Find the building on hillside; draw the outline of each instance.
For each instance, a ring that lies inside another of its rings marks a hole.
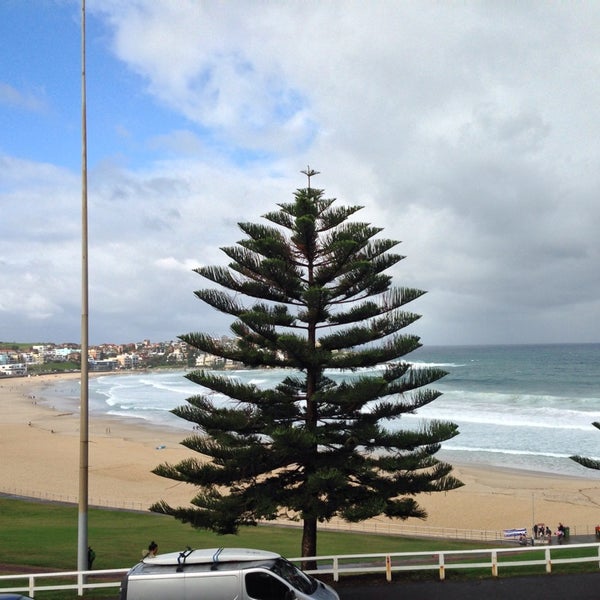
[[[6,377],[27,376],[27,365],[24,363],[16,363],[12,364],[0,364],[0,377]]]
[[[119,365],[118,361],[113,359],[103,359],[101,360],[92,360],[88,361],[88,367],[90,371],[101,372],[113,371],[117,369]]]
[[[134,353],[129,354],[121,354],[116,357],[116,359],[122,369],[138,369],[140,361],[139,360],[139,356]]]

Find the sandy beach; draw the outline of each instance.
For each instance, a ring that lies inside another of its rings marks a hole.
[[[78,495],[80,435],[80,419],[78,411],[68,412],[57,411],[44,400],[44,389],[59,377],[80,380],[80,375],[76,373],[25,378],[0,379],[0,400],[2,407],[0,422],[0,447],[3,465],[0,471],[0,491],[55,500],[76,502]],[[179,443],[186,433],[151,427],[132,419],[92,418],[89,423],[89,503],[95,505],[144,510],[161,498],[178,505],[187,503],[193,495],[193,487],[153,475],[150,471],[162,462],[176,462],[193,454]]]
[[[600,521],[600,480],[598,472],[591,472],[589,477],[581,478],[480,466],[460,465],[453,463],[455,475],[466,484],[453,492],[418,496],[418,501],[430,514],[426,521],[411,519],[403,524],[409,527],[496,531],[518,527],[530,527],[535,522],[548,524],[554,532],[559,521],[571,527],[571,533],[589,534]],[[79,373],[25,378],[0,379],[0,450],[2,457],[0,476],[0,492],[60,501],[77,502],[79,473],[79,412],[59,412],[44,400],[44,389],[59,377],[79,379]],[[195,454],[179,444],[185,433],[151,426],[133,419],[106,418],[98,419],[94,417],[89,426],[89,503],[94,505],[144,510],[154,502],[163,499],[174,505],[186,504],[194,495],[194,487],[152,475],[151,470],[162,462],[175,462]],[[373,525],[380,531],[385,531],[390,521],[378,518]]]

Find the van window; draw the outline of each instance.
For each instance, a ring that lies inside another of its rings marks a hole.
[[[245,581],[246,591],[249,597],[258,600],[284,600],[289,590],[287,586],[277,579],[269,574],[264,572],[252,572],[245,575]]]
[[[275,561],[271,568],[273,572],[289,583],[295,588],[303,593],[311,595],[315,592],[318,586],[317,581],[312,577],[306,574],[286,559],[280,558]]]

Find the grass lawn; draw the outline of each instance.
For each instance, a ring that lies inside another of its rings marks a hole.
[[[159,553],[177,551],[190,547],[194,548],[227,546],[267,549],[289,557],[300,557],[301,528],[268,526],[242,528],[238,535],[221,536],[202,530],[196,530],[169,517],[161,515],[102,509],[90,509],[88,517],[88,539],[96,554],[94,569],[128,568],[139,562],[143,551],[153,539],[159,544]],[[0,546],[0,574],[43,570],[58,571],[77,570],[77,534],[78,510],[76,506],[0,497],[0,526],[3,542]],[[318,536],[318,555],[385,553],[475,549],[485,547],[484,543],[437,539],[407,538],[390,535],[321,531]],[[77,597],[75,592],[36,592],[36,600],[71,600]],[[488,571],[466,569],[446,572],[449,577],[489,577]],[[510,567],[501,570],[501,575],[524,575],[528,572],[542,573],[544,569],[537,567],[524,570]],[[119,594],[114,589],[87,592],[85,597],[113,599]],[[597,562],[585,565],[569,565],[556,570],[581,571],[597,569]],[[587,555],[587,552],[571,550],[566,545],[560,552],[566,557],[570,555]],[[436,578],[437,572],[431,571],[410,575],[416,577]]]
[[[102,509],[90,509],[88,516],[88,539],[97,556],[93,567],[99,569],[122,568],[132,566],[140,560],[142,551],[153,539],[159,544],[159,552],[179,551],[189,546],[193,548],[230,546],[268,549],[289,557],[300,557],[301,529],[270,526],[248,527],[241,529],[239,534],[222,536],[202,530],[198,530],[164,515]],[[4,543],[0,545],[0,565],[24,565],[62,570],[76,569],[78,508],[73,506],[0,497],[0,527]],[[410,539],[394,536],[322,531],[318,537],[318,555],[472,548],[474,543],[447,540]]]

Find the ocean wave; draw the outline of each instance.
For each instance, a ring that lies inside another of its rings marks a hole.
[[[249,379],[246,383],[254,385],[257,387],[266,387],[271,383],[268,379],[264,379],[252,378],[254,379]]]
[[[133,412],[144,414],[142,413],[160,413],[162,412],[167,413],[173,409],[168,407],[162,406],[151,406],[135,404],[113,404],[113,410],[116,409],[123,411],[129,414]]]
[[[409,361],[412,367],[416,369],[423,368],[439,368],[444,369],[448,368],[450,369],[461,368],[467,365],[459,363],[439,362],[420,362],[422,361],[415,362]]]
[[[459,413],[452,411],[436,410],[432,407],[431,412],[424,412],[422,408],[414,415],[407,414],[402,417],[410,419],[418,418],[428,420],[439,420],[456,422],[457,424],[466,423],[486,425],[492,425],[498,428],[541,429],[560,430],[588,431],[593,429],[591,423],[600,419],[600,413],[594,414],[565,411],[559,420],[554,412],[548,412],[544,416],[538,415],[516,414],[508,415],[500,413]]]
[[[142,412],[138,412],[132,413],[131,411],[111,410],[106,413],[106,414],[116,418],[129,420],[130,419],[137,419],[146,423],[161,427],[165,427],[185,431],[192,431],[194,426],[190,423],[168,412],[162,414],[158,414],[155,412],[150,412],[146,413]]]
[[[458,423],[459,435],[442,444],[442,450],[463,460],[502,464],[509,467],[543,469],[552,472],[575,472],[577,464],[567,458],[573,453],[592,457],[598,453],[599,434],[590,423],[600,420],[600,345],[584,346],[557,346],[536,347],[480,347],[422,348],[404,359],[416,368],[439,368],[448,371],[449,375],[437,381],[431,386],[443,393],[435,401],[400,419],[383,423],[390,430],[416,428],[437,420]],[[226,405],[229,399],[188,381],[183,371],[103,375],[90,381],[94,411],[113,414],[122,418],[138,418],[171,427],[190,427],[172,414],[168,411],[185,403],[184,396],[207,395],[218,405]],[[286,377],[297,373],[283,369],[241,369],[214,373],[241,382],[251,382],[261,389],[274,387]],[[383,370],[384,364],[375,369],[362,369],[355,371],[327,370],[326,375],[337,381]],[[68,400],[75,406],[78,401],[68,388],[74,399]]]
[[[447,450],[483,454],[493,453],[494,454],[500,454],[514,456],[550,457],[551,458],[569,458],[570,454],[566,453],[550,452],[505,448],[494,447],[490,448],[475,446],[464,446],[448,444],[444,444],[443,448]]]

